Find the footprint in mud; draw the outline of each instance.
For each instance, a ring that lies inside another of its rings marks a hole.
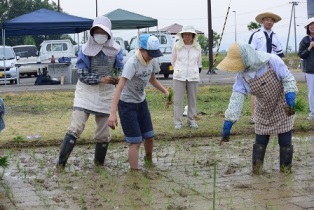
[[[209,160],[204,160],[206,161],[200,160],[195,161],[200,165],[200,168],[212,166],[215,164],[215,160],[211,159]]]
[[[169,207],[168,205],[166,209],[169,210],[180,210],[187,209],[187,207],[183,206],[179,206],[169,205]]]
[[[160,176],[161,175],[157,172],[153,171],[143,171],[143,173],[144,177],[150,180],[157,180]]]
[[[228,165],[228,168],[225,172],[225,174],[234,174],[236,172],[236,168],[238,168],[238,164],[232,163]]]
[[[177,193],[182,197],[187,197],[188,196],[190,192],[189,191],[184,189],[179,189],[181,190],[177,190]]]
[[[234,188],[247,189],[252,189],[253,188],[251,184],[244,184],[243,183],[239,184],[233,185]]]

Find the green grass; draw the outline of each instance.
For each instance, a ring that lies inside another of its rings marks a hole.
[[[31,92],[13,93],[1,94],[6,104],[6,112],[5,117],[6,127],[2,132],[0,136],[0,146],[7,147],[23,147],[29,145],[35,146],[52,145],[59,145],[62,141],[67,128],[69,125],[71,118],[74,93],[62,91],[58,92],[53,91],[49,92]],[[175,130],[173,120],[173,105],[170,105],[168,109],[163,108],[167,99],[160,92],[155,89],[147,89],[147,99],[152,117],[156,138],[162,140],[171,140],[177,138],[182,138],[207,137],[216,139],[220,138],[222,126],[224,118],[224,113],[228,105],[232,89],[232,85],[207,85],[199,88],[199,92],[197,98],[197,112],[203,112],[207,114],[197,116],[197,122],[200,129],[191,129],[185,126],[180,130]],[[312,122],[305,120],[308,114],[307,92],[305,83],[298,83],[299,91],[296,103],[296,117],[294,129],[296,132],[311,131],[314,127]],[[232,135],[241,135],[254,134],[254,126],[250,125],[249,121],[251,113],[251,96],[249,95],[245,101],[240,120],[234,125],[231,131]],[[94,117],[92,115],[87,123],[84,131],[78,143],[81,144],[93,142],[93,138],[95,127]],[[116,129],[111,131],[112,137],[112,141],[123,141],[124,137],[120,124]],[[29,139],[25,136],[33,136],[37,134],[40,135],[40,139]],[[185,117],[182,122],[186,125]]]

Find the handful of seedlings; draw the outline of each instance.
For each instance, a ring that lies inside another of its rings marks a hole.
[[[119,80],[119,76],[121,75],[121,69],[117,68],[116,69],[115,68],[112,76],[115,81],[115,84],[114,85],[118,84]]]
[[[295,114],[295,112],[293,108],[289,106],[285,106],[284,109],[287,116],[291,116]]]
[[[167,101],[165,105],[165,109],[168,109],[170,105],[174,104],[173,103],[173,96],[174,94],[172,89],[170,87],[168,90],[169,94],[167,98]]]

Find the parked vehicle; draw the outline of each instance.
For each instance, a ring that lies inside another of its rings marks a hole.
[[[35,45],[16,45],[18,46],[13,46],[13,49],[17,57],[18,55],[20,58],[17,63],[20,64],[25,64],[30,63],[34,64],[37,63],[38,59],[38,51]],[[20,76],[26,75],[27,77],[31,77],[31,75],[37,76],[38,66],[34,65],[23,65],[18,68]]]
[[[69,57],[76,60],[75,49],[70,40],[66,39],[64,40],[44,40],[41,45],[41,47],[39,53],[39,61],[42,63],[50,63],[52,57],[53,55],[56,61],[60,58],[63,57]],[[72,63],[74,63],[73,60]]]
[[[122,39],[124,38],[118,37],[113,37],[116,42],[120,45],[123,51],[123,53],[124,59],[126,55],[127,55],[129,46],[128,41],[124,40]]]
[[[8,46],[1,46],[0,49],[0,81],[10,81],[10,84],[16,83],[17,84],[18,75],[17,74],[17,70],[15,66],[16,63],[19,58],[19,56],[16,56],[12,47]]]
[[[159,38],[160,42],[160,50],[163,54],[164,55],[158,58],[160,66],[161,72],[160,70],[159,74],[163,74],[165,78],[168,78],[170,74],[173,74],[173,67],[171,64],[171,58],[173,43],[171,35],[169,33],[161,32],[158,32],[154,33],[150,33],[152,34]],[[126,56],[125,61],[126,62],[135,52],[139,47],[138,36],[135,36],[131,38],[130,42],[129,51]]]

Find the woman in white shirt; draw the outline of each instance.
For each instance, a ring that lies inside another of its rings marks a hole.
[[[184,102],[184,97],[185,91],[187,94],[188,105],[187,122],[187,126],[194,128],[198,128],[197,124],[194,117],[196,114],[196,99],[198,87],[198,84],[200,80],[199,74],[199,70],[202,66],[201,48],[197,40],[197,34],[193,26],[189,25],[183,27],[181,32],[177,35],[181,38],[179,38],[174,47],[172,53],[172,64],[174,68],[173,78],[174,100],[174,119],[175,129],[182,129],[182,115],[184,108],[183,106]]]

